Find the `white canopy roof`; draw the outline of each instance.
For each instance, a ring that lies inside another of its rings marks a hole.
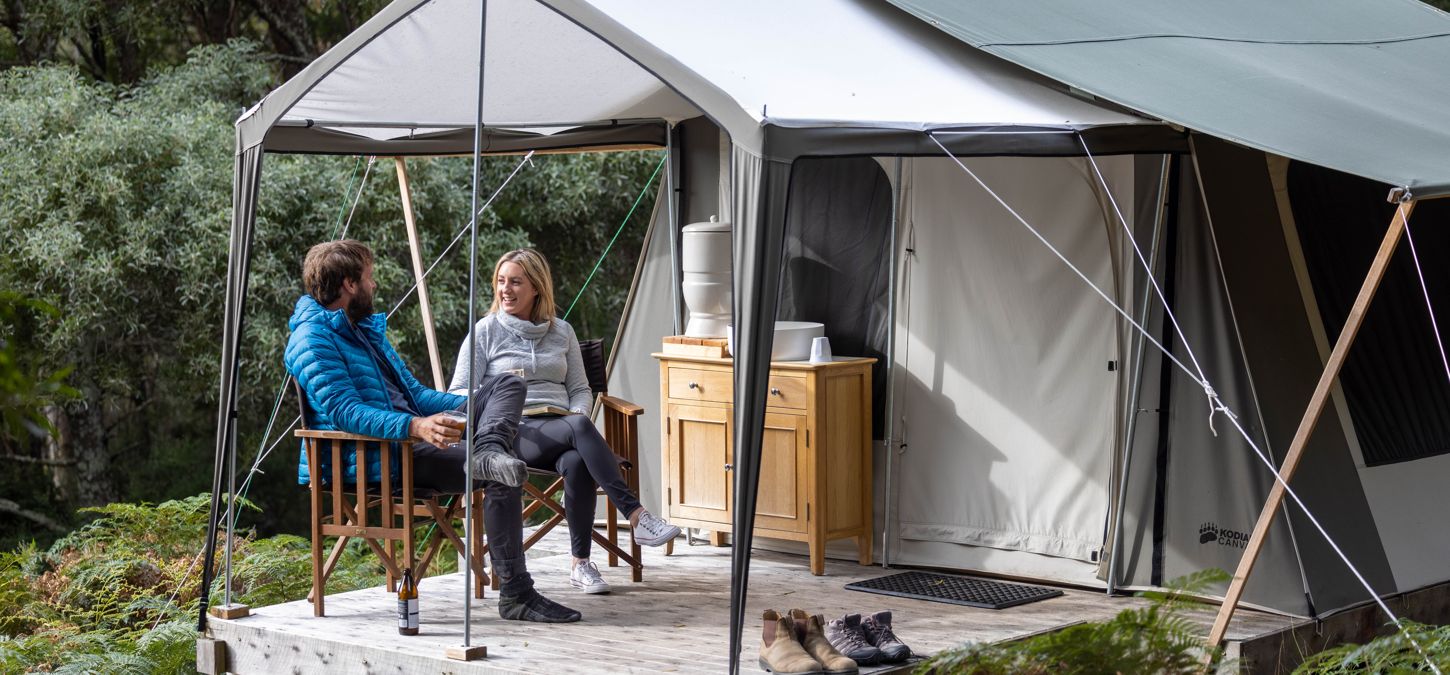
[[[726,129],[738,144],[760,151],[766,128],[875,128],[917,130],[941,126],[1071,128],[1152,124],[1148,120],[1067,94],[1062,86],[963,44],[890,5],[862,0],[749,0],[679,3],[632,0],[493,0],[488,3],[483,120],[485,127],[547,135],[565,129],[614,127],[641,122],[675,121],[705,113]],[[319,137],[349,140],[335,150],[383,151],[389,142],[445,137],[456,152],[471,150],[478,81],[479,0],[398,0],[239,119],[239,150],[266,141],[268,150],[327,151],[330,145]]]

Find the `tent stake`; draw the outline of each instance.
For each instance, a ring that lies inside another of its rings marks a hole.
[[[1208,646],[1214,647],[1222,643],[1229,624],[1285,493],[1285,484],[1291,480],[1310,437],[1328,399],[1332,385],[1341,369],[1366,313],[1369,305],[1383,278],[1405,225],[1415,206],[1414,199],[1400,203],[1329,357],[1280,470],[1281,481],[1276,480],[1251,535],[1208,638]]]
[[[435,327],[426,281],[425,273],[415,221],[415,217],[408,175],[404,158],[395,156],[395,163],[406,229],[426,342],[436,389],[442,391],[446,389],[436,338]]]

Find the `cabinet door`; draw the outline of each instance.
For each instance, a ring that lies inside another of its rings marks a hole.
[[[767,413],[765,417],[755,523],[757,527],[788,531],[802,532],[806,531],[807,471],[805,436],[806,417],[802,415]]]
[[[732,485],[733,474],[727,470],[733,439],[733,431],[728,408],[717,408],[673,405],[669,405],[668,426],[669,477],[667,485],[670,492],[670,516],[727,524],[731,523]]]

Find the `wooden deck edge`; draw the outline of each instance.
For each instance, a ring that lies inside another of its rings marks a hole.
[[[1368,602],[1343,610],[1317,621],[1312,619],[1301,620],[1286,628],[1247,638],[1227,641],[1228,655],[1238,662],[1237,672],[1249,675],[1276,675],[1290,672],[1312,654],[1345,643],[1363,643],[1390,632],[1389,620],[1376,603]],[[1398,617],[1427,624],[1450,625],[1450,583],[1441,583],[1386,598],[1385,602]]]
[[[468,655],[481,660],[453,659],[447,650],[420,644],[419,651],[405,651],[321,640],[311,636],[291,634],[236,622],[214,620],[209,623],[208,636],[198,639],[198,671],[204,673],[227,673],[237,675],[265,675],[275,673],[300,673],[427,672],[491,675],[515,674],[519,671],[483,660],[481,648]],[[213,670],[202,669],[203,646],[209,658],[207,665]]]

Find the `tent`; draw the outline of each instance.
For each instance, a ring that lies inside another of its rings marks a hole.
[[[1253,139],[1207,128],[1254,151],[1113,104],[1112,87],[1074,88],[962,42],[896,7],[867,0],[711,3],[679,12],[670,6],[617,0],[398,0],[243,115],[237,125],[235,198],[218,415],[217,484],[234,457],[236,359],[262,159],[266,152],[407,155],[656,147],[672,149],[667,183],[616,350],[611,389],[658,410],[657,369],[647,355],[679,327],[674,234],[680,225],[716,214],[734,222],[736,359],[735,514],[731,655],[740,648],[772,318],[827,316],[837,353],[880,353],[876,510],[883,563],[927,565],[1094,585],[1148,586],[1208,565],[1229,568],[1273,480],[1222,427],[1214,438],[1204,397],[1136,341],[1129,324],[1080,281],[1088,278],[1173,348],[1132,244],[1139,242],[1180,311],[1187,342],[1202,349],[1217,391],[1276,452],[1284,425],[1301,411],[1320,364],[1327,304],[1305,277],[1357,277],[1360,269],[1304,261],[1289,183],[1333,180],[1320,164],[1355,171],[1364,165],[1328,161],[1312,147],[1284,159]],[[1313,439],[1315,460],[1298,481],[1379,593],[1450,578],[1409,550],[1413,536],[1444,542],[1442,523],[1399,519],[1436,511],[1435,491],[1379,489],[1396,479],[1364,464],[1346,401]],[[1276,528],[1245,599],[1293,613],[1313,614],[1361,600],[1339,565],[1291,514],[1295,528]],[[1358,173],[1430,196],[1449,184],[1432,161],[1404,174]],[[1431,482],[1450,471],[1440,454],[1389,465],[1399,479]],[[1082,272],[1081,279],[1022,228],[993,195],[1012,206]]]

